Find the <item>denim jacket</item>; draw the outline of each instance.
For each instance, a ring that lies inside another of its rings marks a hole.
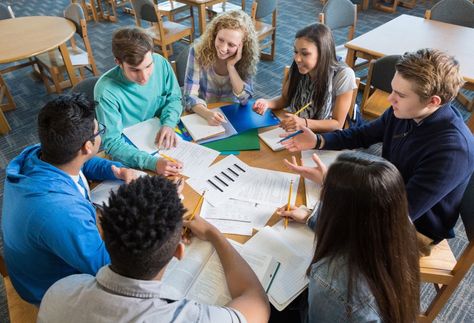
[[[353,289],[350,301],[347,296],[348,284],[348,269],[347,264],[344,258],[339,257],[330,261],[324,259],[312,265],[309,278],[308,311],[308,322],[383,322],[379,314],[375,299],[372,294],[367,283],[363,278],[359,278]]]

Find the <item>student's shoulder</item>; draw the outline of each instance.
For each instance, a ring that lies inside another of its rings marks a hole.
[[[100,77],[95,85],[94,90],[94,96],[100,95],[106,93],[113,92],[115,88],[120,87],[120,67],[116,66],[115,67],[106,72]]]

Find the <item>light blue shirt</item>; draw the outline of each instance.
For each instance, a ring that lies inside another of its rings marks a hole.
[[[347,262],[342,258],[336,258],[331,262],[326,259],[323,259],[312,265],[309,279],[308,294],[308,323],[319,322],[382,322],[375,299],[372,294],[365,279],[359,276],[354,286],[350,300],[347,295],[348,287],[348,269]]]
[[[188,299],[174,300],[167,299],[166,287],[160,281],[132,279],[119,275],[106,266],[100,269],[96,277],[87,274],[73,275],[63,279],[54,284],[46,293],[41,304],[38,316],[38,323],[46,322],[50,323],[101,322],[181,322],[185,323],[192,322],[206,323],[211,322],[228,323],[246,322],[244,316],[236,310],[231,308],[201,304]]]

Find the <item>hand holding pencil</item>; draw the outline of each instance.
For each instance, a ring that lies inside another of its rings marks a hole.
[[[199,210],[204,200],[204,198],[206,191],[203,191],[203,192],[198,201],[194,209],[189,217],[186,222],[191,222],[194,218],[196,215],[198,208]],[[187,232],[187,228],[186,226],[183,234],[184,236]]]

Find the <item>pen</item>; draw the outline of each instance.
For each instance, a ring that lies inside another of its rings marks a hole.
[[[204,199],[204,194],[205,196],[206,191],[204,190],[198,201],[198,202],[195,207],[191,215],[188,220],[188,221],[192,221],[193,220],[198,209],[202,204]],[[185,227],[183,235],[185,235],[187,232],[187,227]]]
[[[302,133],[303,133],[303,130],[299,130],[283,138],[279,141],[277,142],[280,143],[289,139]]]
[[[291,180],[290,183],[289,194],[288,196],[287,211],[290,211],[290,203],[292,194],[293,184],[293,180]],[[287,218],[289,217],[285,217],[284,221],[284,225],[285,229],[287,228],[289,219]]]
[[[172,162],[177,163],[177,161],[171,157],[166,155],[162,153],[159,153],[160,156]]]
[[[312,104],[312,101],[310,101],[310,102],[295,112],[294,115],[297,115],[303,111],[307,108]]]

